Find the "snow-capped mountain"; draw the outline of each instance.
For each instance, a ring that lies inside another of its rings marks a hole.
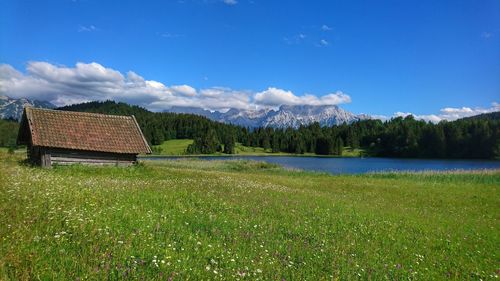
[[[32,100],[27,99],[23,98],[16,99],[5,96],[0,96],[0,119],[7,119],[12,118],[18,120],[20,120],[22,116],[23,110],[25,106],[30,106],[38,108],[55,108],[55,106],[49,102],[44,101]]]
[[[296,128],[302,125],[306,125],[317,122],[322,126],[328,126],[337,125],[345,123],[351,123],[355,121],[369,118],[369,116],[363,115],[356,115],[350,112],[344,110],[337,106],[333,105],[314,106],[308,105],[297,105],[293,106],[283,105],[277,110],[268,109],[254,110],[247,110],[231,109],[226,112],[212,111],[191,107],[173,107],[166,112],[197,114],[216,121],[248,127],[269,127],[282,128],[291,127]]]

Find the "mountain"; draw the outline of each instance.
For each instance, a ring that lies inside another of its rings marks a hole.
[[[277,110],[268,109],[254,110],[247,110],[231,109],[227,112],[211,111],[193,107],[173,107],[166,112],[194,114],[200,115],[216,121],[247,127],[264,127],[285,128],[289,127],[296,128],[302,125],[306,125],[317,122],[322,126],[328,126],[337,125],[345,123],[351,123],[358,120],[371,119],[366,115],[356,115],[341,108],[335,105],[324,105],[320,106],[304,105],[283,105]]]
[[[23,110],[25,106],[30,106],[38,108],[55,108],[55,106],[49,102],[44,101],[32,100],[24,98],[15,99],[7,96],[0,96],[0,119],[13,119],[20,120],[22,116]]]

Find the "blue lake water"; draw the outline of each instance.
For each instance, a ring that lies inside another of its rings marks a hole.
[[[316,157],[298,157],[276,156],[203,156],[197,158],[209,161],[214,160],[242,159],[268,162],[278,164],[284,167],[291,168],[314,171],[326,172],[334,174],[356,174],[372,172],[397,171],[429,171],[462,170],[495,169],[500,169],[500,161],[478,160],[469,160],[413,159],[381,158],[338,158]],[[154,160],[178,159],[183,157],[145,157],[141,159]]]

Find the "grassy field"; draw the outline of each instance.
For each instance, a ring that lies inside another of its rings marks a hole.
[[[494,172],[348,175],[337,176],[286,170],[266,163],[239,161],[223,161],[207,162],[194,159],[159,162],[147,162],[130,168],[70,166],[47,170],[20,165],[21,153],[10,155],[2,151],[0,157],[0,280],[111,280],[124,279],[157,280],[205,280],[209,279],[264,280],[388,280],[440,280],[444,279],[463,280],[497,279],[500,271],[500,172]]]
[[[193,140],[189,139],[175,139],[166,141],[160,145],[152,146],[153,152],[153,156],[156,155],[174,156],[179,155],[186,155],[186,150],[189,145],[193,143]],[[285,153],[283,152],[273,153],[270,149],[266,150],[260,147],[253,147],[245,146],[240,143],[236,143],[235,148],[235,152],[237,155],[258,156],[317,156],[313,153],[297,154]],[[345,147],[343,150],[343,157],[360,157],[364,151],[361,149],[352,149],[349,147]],[[210,156],[224,155],[228,155],[221,153],[215,153]]]
[[[154,154],[165,155],[184,155],[186,154],[186,150],[189,145],[193,143],[193,139],[172,139],[174,140],[169,140],[164,142],[160,145],[156,145],[152,146],[152,149]]]

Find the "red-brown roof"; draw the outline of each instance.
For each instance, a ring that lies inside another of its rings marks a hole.
[[[140,154],[151,153],[151,150],[144,137],[136,121],[134,116],[123,116],[89,113],[42,109],[27,107],[24,113],[21,128],[28,127],[31,135],[31,145],[36,146],[105,152],[133,154]],[[27,143],[26,136],[20,132],[20,143]]]

